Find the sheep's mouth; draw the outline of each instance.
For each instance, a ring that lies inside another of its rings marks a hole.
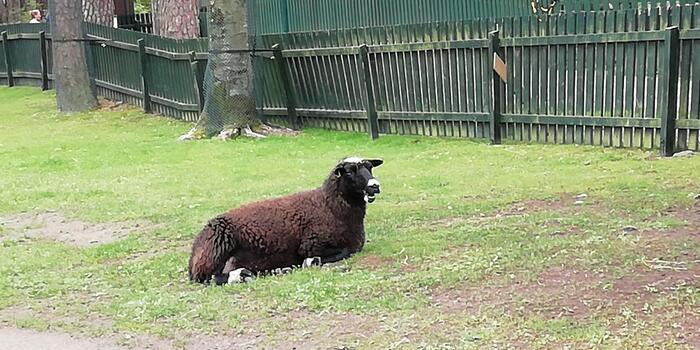
[[[364,199],[366,203],[371,203],[375,201],[376,197],[376,195],[365,192],[365,194]]]

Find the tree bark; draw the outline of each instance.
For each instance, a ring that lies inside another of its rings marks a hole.
[[[252,64],[249,52],[235,53],[210,52],[205,84],[206,96],[203,113],[200,118],[204,126],[204,134],[209,136],[220,131],[224,125],[232,126],[237,128],[258,123],[255,117],[255,103],[252,97],[253,91],[252,76]],[[214,0],[211,7],[209,29],[209,49],[221,51],[248,48],[246,0]]]
[[[194,38],[199,37],[198,8],[198,0],[152,0],[153,29],[153,33],[157,35],[179,39]]]
[[[113,16],[115,11],[114,0],[82,0],[84,17],[85,21],[106,26],[113,26]]]
[[[58,110],[62,112],[81,112],[89,110],[95,107],[97,103],[89,78],[84,42],[78,41],[84,38],[81,25],[83,17],[81,0],[53,0],[49,2],[50,21],[53,40],[52,46],[53,52],[53,64]]]
[[[0,0],[0,24],[11,23],[15,23],[20,22],[21,18],[21,7],[20,0]]]

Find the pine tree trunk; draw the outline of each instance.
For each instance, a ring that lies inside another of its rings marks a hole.
[[[21,7],[20,0],[0,0],[0,24],[9,23],[15,23],[20,22],[21,18]]]
[[[203,112],[200,118],[203,125],[205,135],[210,136],[220,131],[224,126],[243,127],[256,124],[255,104],[252,98],[253,91],[251,58],[249,52],[233,53],[210,52],[205,84],[206,98]],[[246,0],[213,0],[210,12],[209,35],[209,49],[221,51],[248,48]]]
[[[114,0],[82,0],[84,17],[85,21],[106,26],[113,26],[113,16],[115,11]]]
[[[52,47],[53,51],[53,64],[58,110],[62,112],[80,112],[90,110],[98,104],[90,84],[84,42],[76,41],[84,38],[81,25],[83,17],[81,0],[52,0],[49,4],[50,20],[53,39]]]
[[[199,36],[199,29],[197,0],[152,0],[153,29],[153,33],[157,35],[180,39],[191,38],[195,38]]]

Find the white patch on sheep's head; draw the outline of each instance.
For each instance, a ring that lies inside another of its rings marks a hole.
[[[357,164],[362,162],[363,160],[362,158],[358,157],[347,157],[340,162],[343,163],[355,163]]]
[[[380,192],[380,182],[372,175],[372,169],[383,164],[383,160],[379,159],[368,159],[357,157],[346,157],[338,163],[334,170],[335,176],[343,181],[343,188],[348,195],[361,198],[367,203],[372,203]]]

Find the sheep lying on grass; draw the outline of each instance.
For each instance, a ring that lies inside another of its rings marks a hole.
[[[280,268],[302,265],[306,259],[319,257],[322,263],[331,263],[344,259],[361,250],[365,242],[364,221],[367,203],[372,203],[380,190],[380,182],[373,177],[372,169],[381,165],[384,161],[377,159],[364,159],[356,157],[350,157],[342,160],[334,167],[329,176],[319,188],[279,198],[257,202],[233,209],[210,220],[195,239],[189,263],[189,276],[192,281],[208,284],[213,276],[217,284],[229,282],[243,282],[249,280],[256,274]]]

